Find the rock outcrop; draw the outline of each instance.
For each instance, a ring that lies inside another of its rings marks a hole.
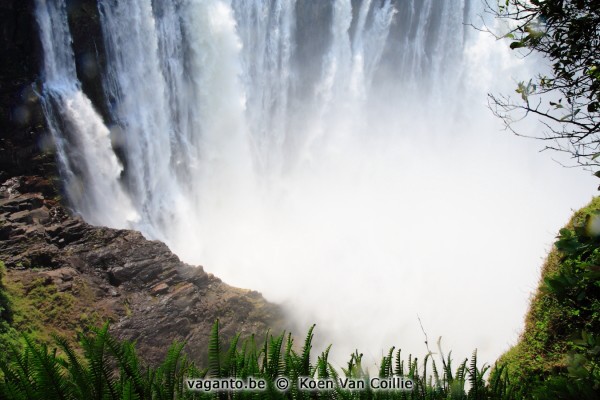
[[[229,286],[199,266],[195,267],[182,262],[162,242],[146,240],[139,232],[91,226],[79,218],[72,216],[56,201],[47,197],[47,193],[52,193],[52,186],[44,179],[33,177],[16,177],[8,180],[0,188],[0,259],[7,267],[9,279],[23,287],[42,279],[45,284],[55,286],[58,292],[73,293],[80,310],[92,310],[103,319],[112,319],[111,330],[118,338],[136,340],[139,353],[148,362],[156,362],[164,355],[170,343],[175,340],[187,342],[186,349],[193,359],[202,361],[206,353],[210,328],[216,318],[220,319],[221,334],[226,338],[237,332],[263,334],[268,327],[277,328],[281,320],[279,308],[265,301],[259,293]]]
[[[36,92],[40,91],[38,79],[41,63],[41,47],[33,10],[33,0],[9,0],[0,2],[0,57],[2,61],[0,65],[0,183],[14,175],[31,175],[56,176],[53,155],[43,150],[49,142],[47,131],[40,100]]]

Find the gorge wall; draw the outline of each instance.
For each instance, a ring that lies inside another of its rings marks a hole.
[[[0,53],[3,61],[0,70],[0,180],[4,181],[12,176],[27,174],[38,174],[50,177],[56,175],[53,163],[53,156],[43,151],[44,136],[47,132],[44,118],[39,99],[35,92],[40,70],[41,50],[38,36],[38,31],[33,12],[33,1],[15,1],[11,0],[0,3],[1,30],[0,35]]]

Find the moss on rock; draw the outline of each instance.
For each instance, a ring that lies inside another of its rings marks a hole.
[[[598,280],[600,268],[600,241],[597,235],[587,229],[590,221],[600,214],[600,197],[596,197],[585,207],[575,213],[567,226],[560,231],[557,242],[548,256],[543,267],[538,288],[531,300],[530,307],[525,320],[525,328],[518,343],[499,359],[498,364],[505,364],[513,382],[517,382],[524,387],[537,386],[551,376],[568,372],[570,353],[576,350],[576,342],[582,336],[582,332],[600,333],[600,280]]]

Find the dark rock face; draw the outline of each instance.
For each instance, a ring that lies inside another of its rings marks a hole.
[[[33,0],[3,0],[0,4],[0,74],[0,181],[19,174],[55,175],[53,156],[41,151],[47,142],[45,122],[38,94],[39,90],[37,79],[41,63],[41,46],[38,36],[38,31],[33,11]]]
[[[54,157],[52,139],[46,123],[39,94],[42,90],[41,73],[43,62],[43,54],[35,12],[34,0],[1,0],[0,5],[0,93],[0,183],[13,176],[26,175],[37,175],[56,178],[58,174]],[[86,94],[107,122],[109,115],[103,92],[101,76],[105,65],[103,43],[96,0],[66,0],[78,77]]]
[[[98,310],[109,310],[104,314],[112,316],[111,330],[117,337],[136,341],[139,354],[150,363],[159,361],[173,340],[187,341],[186,349],[193,359],[204,361],[211,324],[218,318],[223,336],[227,338],[238,332],[264,334],[268,326],[277,329],[282,321],[279,308],[266,302],[259,293],[230,287],[199,266],[195,267],[182,263],[162,242],[146,240],[139,232],[91,226],[80,219],[72,216],[56,202],[45,197],[43,193],[45,182],[38,178],[17,177],[6,181],[0,188],[0,259],[6,264],[9,274],[26,271],[55,285],[59,291],[71,291],[75,284],[83,282],[92,294],[89,300]]]
[[[67,9],[75,59],[77,74],[83,90],[107,123],[111,121],[110,114],[108,110],[103,88],[102,78],[106,65],[104,45],[97,0],[72,0],[67,2]]]

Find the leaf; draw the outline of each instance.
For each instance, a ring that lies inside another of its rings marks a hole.
[[[521,48],[527,46],[521,41],[515,41],[510,44],[510,48],[512,49],[516,49]]]
[[[559,109],[564,107],[559,103],[557,103],[550,101],[550,105],[555,107],[555,109]]]
[[[209,353],[208,357],[209,361],[209,373],[211,377],[217,378],[221,378],[221,366],[220,362],[221,354],[221,349],[219,335],[219,320],[217,319],[213,325],[210,336],[209,341]]]

